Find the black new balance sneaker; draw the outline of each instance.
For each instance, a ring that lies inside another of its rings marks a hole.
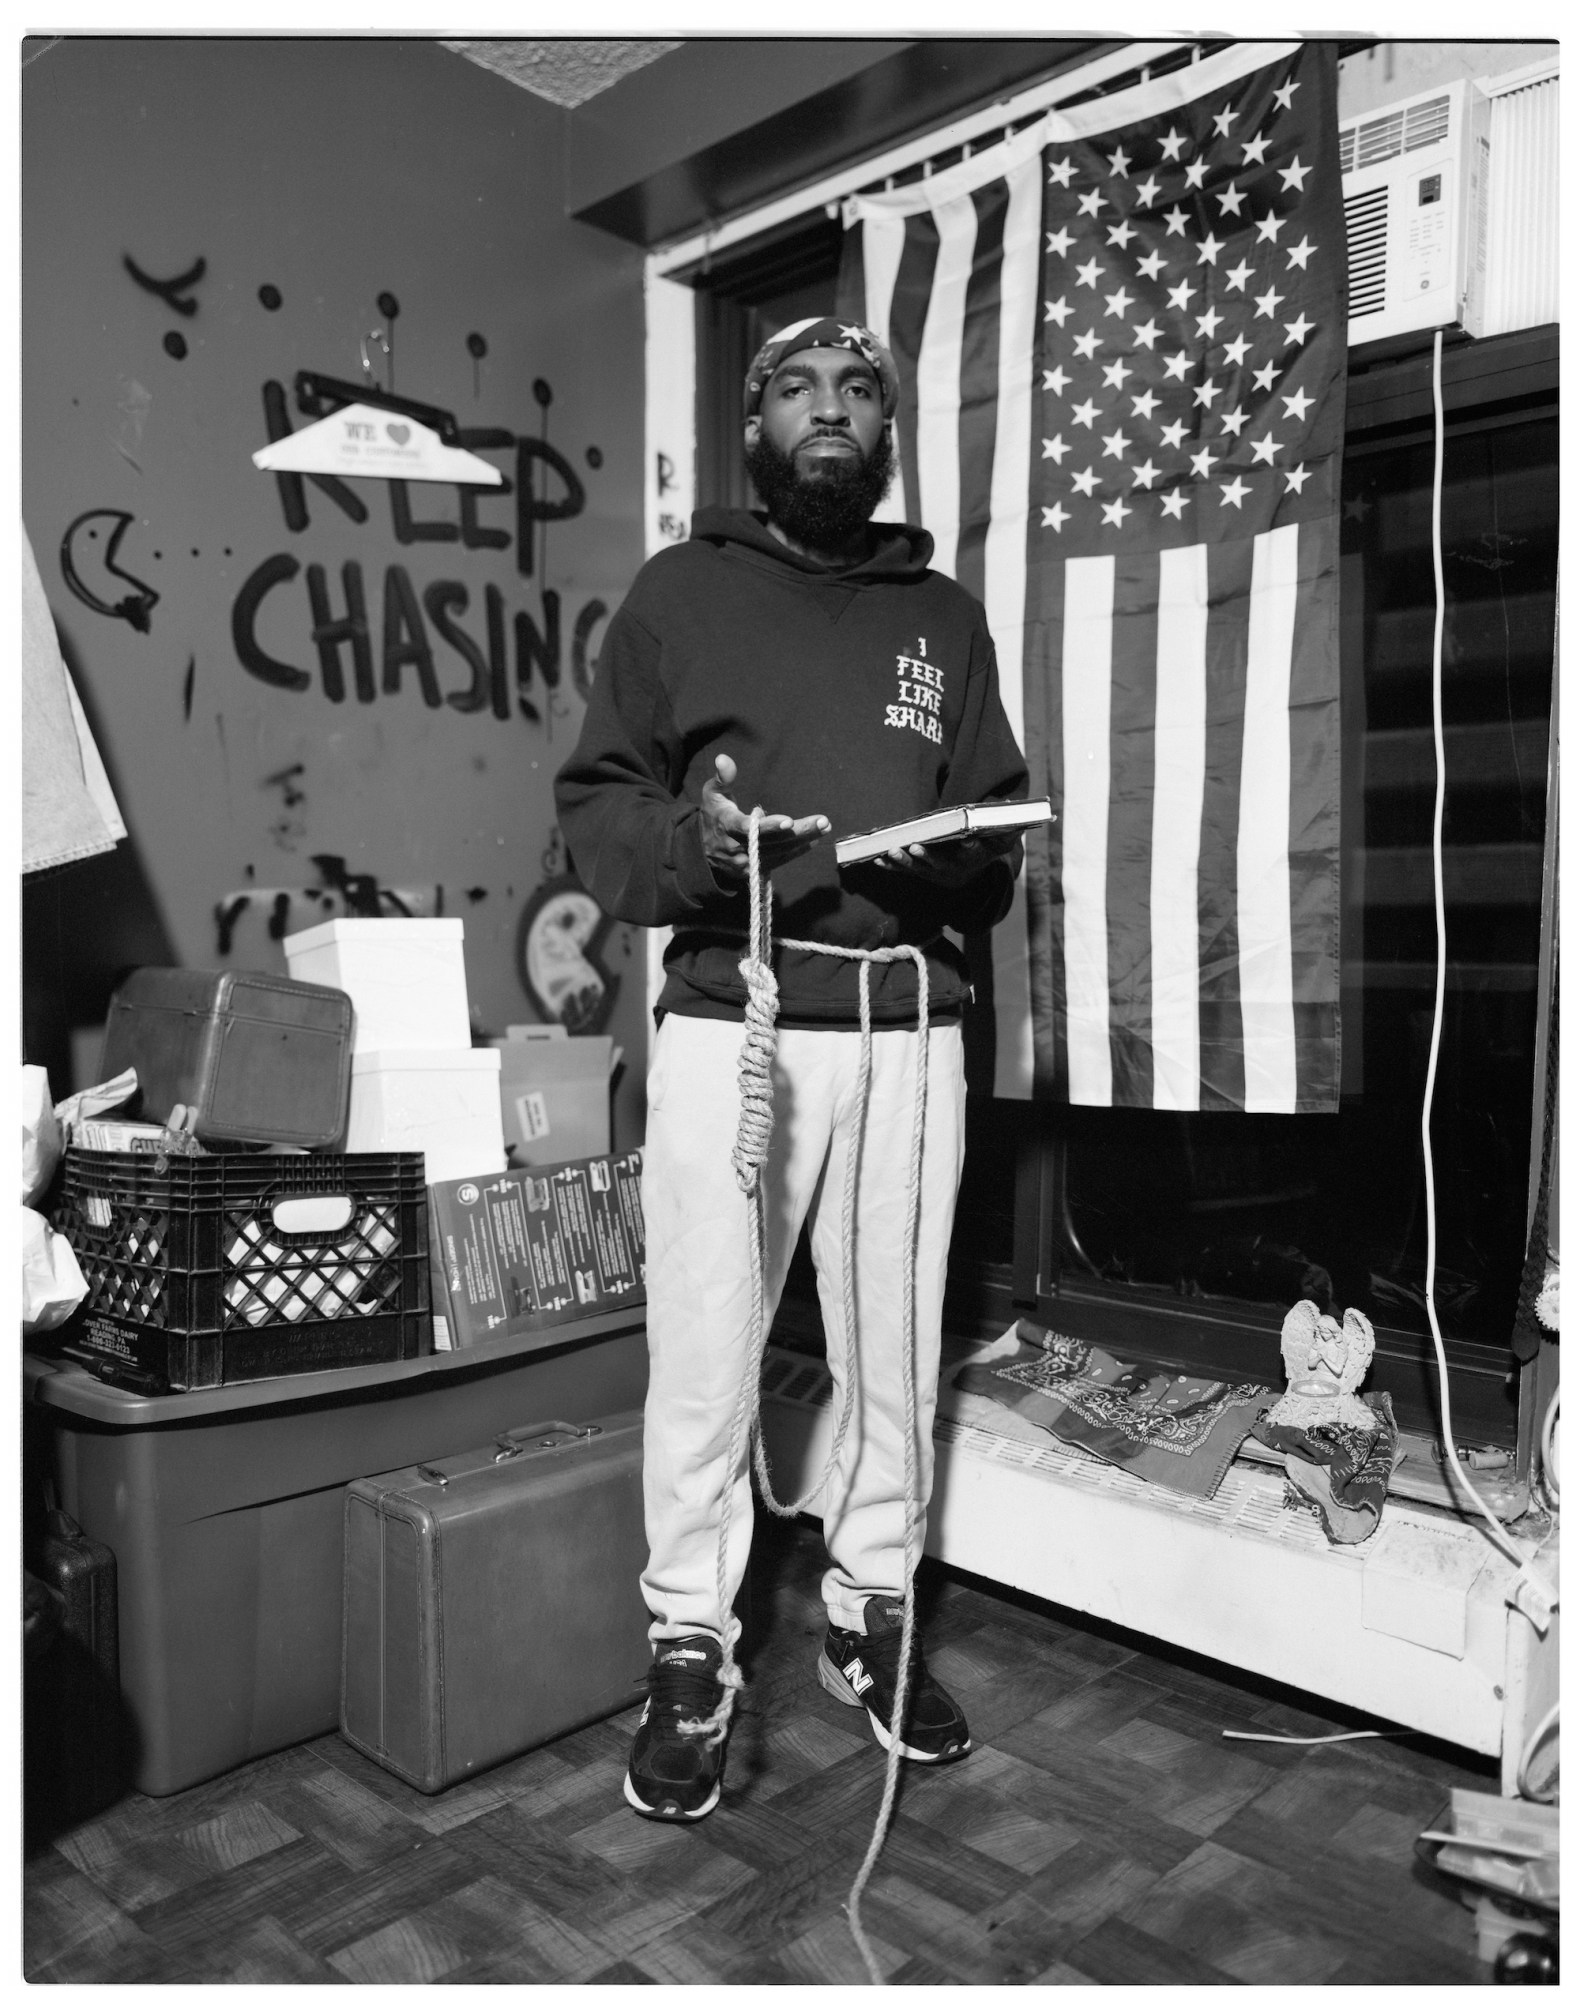
[[[724,1691],[717,1677],[722,1660],[720,1641],[711,1635],[687,1635],[658,1644],[648,1676],[648,1697],[632,1747],[623,1791],[629,1803],[642,1815],[690,1821],[705,1817],[719,1802],[725,1744],[679,1728],[680,1722],[704,1720],[715,1711]]]
[[[887,1750],[897,1682],[904,1608],[899,1598],[875,1596],[865,1601],[865,1634],[829,1625],[825,1646],[818,1660],[818,1678],[825,1689],[845,1704],[866,1707],[876,1740]],[[923,1659],[919,1633],[913,1637],[909,1696],[906,1703],[900,1755],[919,1762],[949,1761],[964,1756],[971,1748],[968,1723],[958,1703],[930,1674]]]

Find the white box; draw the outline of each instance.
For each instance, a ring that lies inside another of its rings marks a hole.
[[[423,1048],[375,1050],[353,1055],[346,1152],[422,1151],[426,1157],[425,1178],[429,1183],[502,1173],[506,1166],[501,1119],[498,1049],[439,1050]]]
[[[291,978],[341,988],[350,995],[354,1007],[353,1056],[377,1050],[440,1049],[470,1051],[471,1037],[463,951],[463,922],[457,918],[337,918],[282,939]]]

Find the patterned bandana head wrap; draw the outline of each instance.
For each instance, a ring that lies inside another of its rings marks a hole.
[[[899,379],[892,355],[867,328],[829,316],[795,322],[776,333],[760,348],[745,377],[744,412],[748,418],[758,413],[765,388],[778,367],[792,354],[813,347],[846,348],[862,355],[879,378],[884,420],[893,418],[898,402]]]

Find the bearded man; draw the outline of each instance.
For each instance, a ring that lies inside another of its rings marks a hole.
[[[655,1655],[624,1792],[640,1814],[692,1821],[717,1805],[726,1745],[697,1726],[718,1707],[720,1664],[753,1528],[747,1456],[729,1445],[752,1327],[748,1208],[732,1172],[746,988],[739,970],[749,921],[747,827],[758,807],[760,866],[772,879],[775,936],[867,950],[913,944],[929,967],[929,1020],[921,1048],[916,965],[905,957],[871,965],[872,1066],[865,1105],[859,1091],[858,964],[775,943],[780,1025],[773,1067],[774,1130],[764,1174],[766,1312],[773,1313],[802,1225],[808,1222],[837,1403],[844,1397],[854,1348],[859,1395],[838,1479],[825,1499],[827,1633],[816,1671],[831,1696],[864,1707],[885,1749],[895,1702],[906,1561],[903,1263],[917,1061],[929,1065],[915,1292],[915,1459],[923,1508],[929,1496],[945,1267],[963,1154],[962,1014],[969,992],[963,955],[943,932],[986,929],[1008,910],[1021,857],[1018,836],[973,837],[837,867],[833,839],[959,803],[1024,796],[1028,773],[1001,705],[983,608],[951,579],[928,568],[929,534],[871,518],[892,479],[898,379],[892,357],[867,329],[823,317],[783,328],[756,356],[745,382],[746,462],[766,512],[699,509],[689,539],[648,561],[609,626],[577,751],[556,780],[560,824],[582,879],[608,914],[635,925],[673,925],[650,1077],[643,1196],[647,1241],[650,1386],[645,1413],[644,1501],[650,1559],[641,1579]],[[960,1706],[931,1676],[914,1648],[900,1753],[931,1763],[965,1755],[971,1740]],[[844,1323],[841,1205],[851,1147],[860,1146],[855,1226],[857,1324]],[[719,1602],[718,1547],[727,1489],[731,1495],[724,1602]]]

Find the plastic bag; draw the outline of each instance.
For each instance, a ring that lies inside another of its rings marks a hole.
[[[22,1071],[22,1200],[24,1204],[36,1204],[46,1192],[60,1159],[63,1148],[61,1130],[51,1100],[47,1071],[40,1065],[24,1065]]]
[[[52,1229],[37,1211],[24,1205],[22,1215],[23,1328],[30,1332],[48,1331],[62,1324],[85,1298],[89,1286],[71,1246],[64,1236]]]

